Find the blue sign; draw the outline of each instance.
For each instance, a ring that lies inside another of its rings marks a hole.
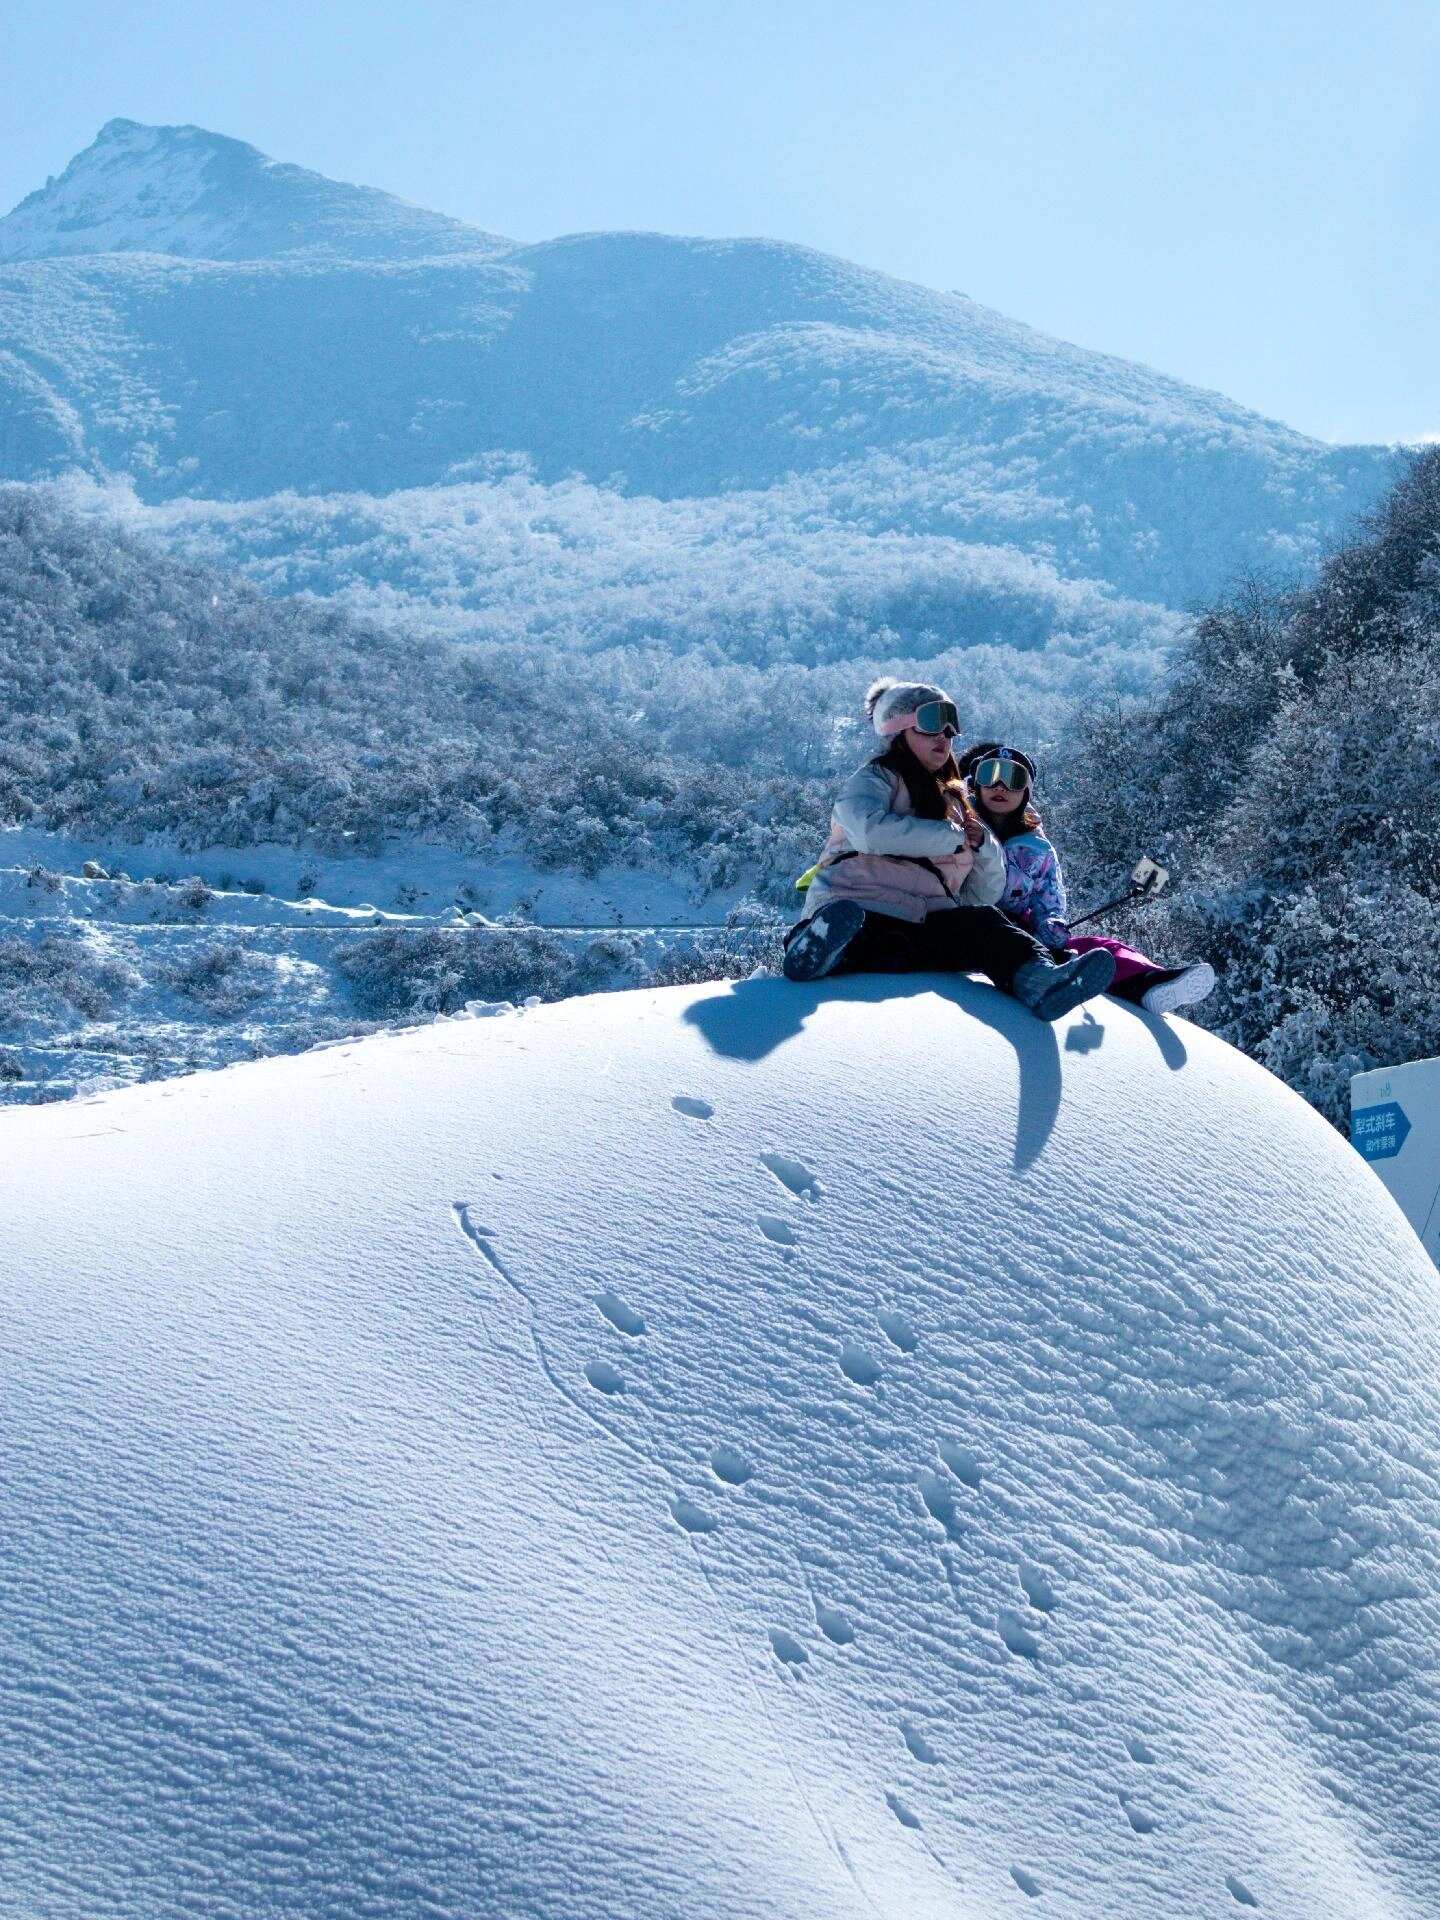
[[[1411,1124],[1400,1103],[1393,1101],[1352,1112],[1350,1137],[1352,1145],[1369,1161],[1393,1157],[1400,1152],[1411,1129]]]

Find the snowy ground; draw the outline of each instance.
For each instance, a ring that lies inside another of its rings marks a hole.
[[[113,875],[123,872],[133,880],[198,876],[214,890],[232,896],[210,907],[207,918],[228,924],[311,923],[324,906],[353,921],[445,918],[458,901],[495,917],[519,911],[538,919],[615,926],[701,918],[692,879],[669,871],[606,869],[592,879],[576,871],[540,871],[510,850],[505,835],[483,857],[413,841],[394,841],[381,856],[331,855],[284,845],[190,850],[158,841],[142,846],[85,840],[32,827],[0,827],[0,893],[0,910],[7,914],[20,910],[13,882],[38,865],[68,878],[71,884],[57,911],[142,922],[149,918],[149,904],[128,911],[109,894],[92,892],[78,884],[84,863],[91,860]],[[707,895],[717,922],[740,895],[737,889]],[[260,886],[261,894],[246,894],[246,882]]]
[[[50,1100],[282,1052],[368,1031],[411,1012],[371,1005],[340,969],[348,947],[386,928],[413,936],[466,930],[477,949],[498,952],[486,920],[566,928],[555,944],[585,972],[571,983],[546,970],[540,945],[534,970],[500,964],[493,990],[482,972],[479,997],[630,984],[699,952],[722,952],[731,971],[747,972],[761,955],[772,912],[744,908],[742,887],[708,891],[677,873],[607,868],[595,876],[538,871],[502,839],[483,859],[416,842],[396,843],[378,857],[320,855],[285,846],[187,851],[160,842],[126,847],[16,826],[0,830],[0,1105]],[[673,931],[677,927],[726,927],[713,937]],[[42,955],[17,963],[17,941]],[[111,877],[86,878],[87,863]]]
[[[1435,1272],[1371,1171],[1299,1098],[1206,1034],[1107,1002],[1052,1031],[982,984],[911,979],[800,989],[772,980],[572,1000],[0,1117],[4,1153],[6,1553],[0,1577],[0,1812],[8,1909],[54,1916],[544,1916],[544,1920],[1012,1915],[1429,1919],[1439,1910],[1440,1309]]]

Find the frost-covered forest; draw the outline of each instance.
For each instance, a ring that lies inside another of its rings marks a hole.
[[[1130,917],[1135,937],[1172,955],[1207,955],[1217,964],[1220,988],[1197,1014],[1344,1126],[1351,1073],[1434,1053],[1440,1027],[1440,476],[1440,447],[1415,454],[1388,497],[1306,586],[1252,578],[1202,613],[1179,651],[1169,683],[1157,698],[1093,715],[1065,757],[1067,798],[1061,812],[1068,855],[1083,872],[1117,872],[1141,844],[1174,868],[1177,891]]]
[[[1006,648],[955,647],[916,659],[886,627],[857,627],[847,659],[817,664],[729,660],[718,645],[677,647],[676,637],[586,650],[541,639],[456,641],[411,633],[307,598],[268,597],[231,573],[175,562],[105,521],[66,515],[43,490],[0,489],[0,814],[61,830],[130,841],[161,834],[183,849],[302,843],[374,853],[397,834],[483,855],[506,830],[539,868],[677,865],[709,889],[743,876],[766,896],[809,852],[827,814],[830,778],[862,750],[858,692],[877,670],[921,670],[954,688],[976,723],[1034,735],[1048,731],[1086,690],[1149,687],[1161,662],[1148,652],[1122,672],[1103,648],[1018,655]]]
[[[852,707],[857,667],[824,675],[625,650],[579,662],[545,646],[459,645],[401,634],[309,601],[270,599],[234,577],[178,564],[101,525],[70,521],[23,488],[0,492],[0,815],[120,842],[164,835],[184,850],[277,842],[376,852],[390,834],[420,838],[480,856],[508,826],[537,867],[685,862],[712,885],[741,870],[760,876],[809,848],[824,814],[811,776],[836,764],[835,718]]]
[[[235,503],[192,499],[146,505],[130,487],[72,476],[52,489],[58,506],[139,532],[181,557],[238,571],[271,594],[307,593],[420,634],[514,643],[536,641],[568,651],[704,652],[742,665],[822,665],[892,653],[912,660],[963,647],[983,684],[1019,683],[1054,712],[1080,689],[1102,685],[1137,691],[1148,684],[1181,625],[1172,607],[1118,593],[1100,577],[1066,577],[1034,527],[1026,544],[963,539],[942,509],[943,480],[883,468],[876,458],[859,479],[797,477],[760,490],[675,500],[629,495],[575,477],[546,486],[516,460],[488,479],[384,494],[278,495]],[[1043,666],[1019,657],[1045,651]]]

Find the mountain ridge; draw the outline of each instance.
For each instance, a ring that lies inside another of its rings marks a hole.
[[[802,495],[824,494],[824,517],[870,533],[1012,548],[1070,578],[1175,609],[1209,597],[1238,567],[1302,568],[1383,489],[1395,469],[1392,449],[1326,446],[1211,391],[1050,337],[955,293],[936,292],[782,240],[698,239],[639,232],[571,235],[522,246],[269,161],[244,144],[111,122],[111,146],[159,169],[155,219],[140,236],[188,246],[188,254],[76,251],[112,231],[103,194],[57,252],[0,264],[0,480],[128,479],[143,506],[407,493],[465,483],[509,461],[550,487],[581,479],[604,494],[671,501],[756,496],[763,516],[813,515]],[[215,201],[196,174],[222,146],[239,184]],[[0,225],[13,253],[41,220],[35,195]],[[280,181],[283,205],[268,225],[252,210]]]
[[[374,189],[337,182],[316,172],[270,158],[248,143],[192,125],[155,126],[117,117],[106,122],[91,145],[73,158],[61,174],[21,201],[0,223],[0,262],[133,252],[222,260],[311,256],[352,259],[411,258],[457,253],[487,256],[510,249],[515,243]]]

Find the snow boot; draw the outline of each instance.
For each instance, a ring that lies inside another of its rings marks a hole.
[[[1146,1011],[1161,1014],[1202,1001],[1212,992],[1216,983],[1214,971],[1208,962],[1201,961],[1179,968],[1162,970],[1141,996],[1140,1004]]]
[[[1105,992],[1113,977],[1116,963],[1108,951],[1097,947],[1057,965],[1041,960],[1029,962],[1018,969],[1011,984],[1011,993],[1041,1020],[1052,1023],[1083,1002]]]
[[[863,908],[853,900],[839,899],[822,906],[793,933],[786,948],[783,961],[783,974],[794,983],[820,979],[832,971],[863,924],[865,916]]]

